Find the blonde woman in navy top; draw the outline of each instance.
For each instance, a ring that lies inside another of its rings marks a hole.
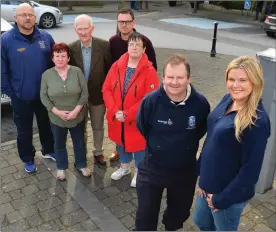
[[[199,167],[199,193],[197,197],[195,211],[193,217],[196,225],[203,231],[212,231],[216,230],[225,231],[234,231],[238,229],[241,214],[248,201],[255,195],[255,184],[257,183],[261,169],[267,141],[270,135],[270,122],[266,112],[261,101],[264,83],[262,69],[259,63],[255,58],[246,56],[235,58],[228,66],[226,72],[226,85],[229,93],[225,95],[221,101],[210,115],[208,116],[207,137],[198,161]]]

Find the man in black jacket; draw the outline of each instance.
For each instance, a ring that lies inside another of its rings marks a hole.
[[[138,198],[138,207],[136,217],[136,231],[155,231],[157,227],[160,205],[164,188],[167,188],[167,207],[163,216],[163,223],[167,231],[180,229],[189,217],[195,189],[196,179],[196,156],[199,144],[199,140],[203,137],[207,129],[207,117],[210,111],[210,106],[205,97],[197,92],[191,85],[190,66],[186,58],[180,55],[174,55],[168,59],[165,63],[163,71],[163,85],[157,90],[149,94],[142,102],[137,118],[137,127],[146,140],[147,144],[146,151],[146,158],[138,165],[138,173],[136,186]]]

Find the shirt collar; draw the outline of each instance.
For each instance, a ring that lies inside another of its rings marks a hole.
[[[92,48],[92,39],[88,47],[88,48]],[[86,48],[83,44],[81,41],[81,48]]]
[[[191,87],[190,83],[187,87],[187,91],[186,96],[184,100],[177,105],[185,105],[186,100],[187,101],[191,94]],[[174,103],[171,99],[171,103],[175,105],[175,101]],[[164,85],[164,87],[165,92],[166,90]]]

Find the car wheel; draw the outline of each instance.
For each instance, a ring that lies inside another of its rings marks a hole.
[[[40,21],[40,26],[47,29],[52,28],[56,25],[56,21],[54,15],[53,15],[49,13],[46,13],[42,15]]]
[[[272,37],[274,36],[274,32],[268,31],[266,31],[267,36]]]

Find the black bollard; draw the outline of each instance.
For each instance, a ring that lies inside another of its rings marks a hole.
[[[216,22],[214,22],[214,31],[212,43],[212,47],[210,55],[210,57],[215,57],[216,55],[216,45],[217,35],[217,31],[218,23]]]

